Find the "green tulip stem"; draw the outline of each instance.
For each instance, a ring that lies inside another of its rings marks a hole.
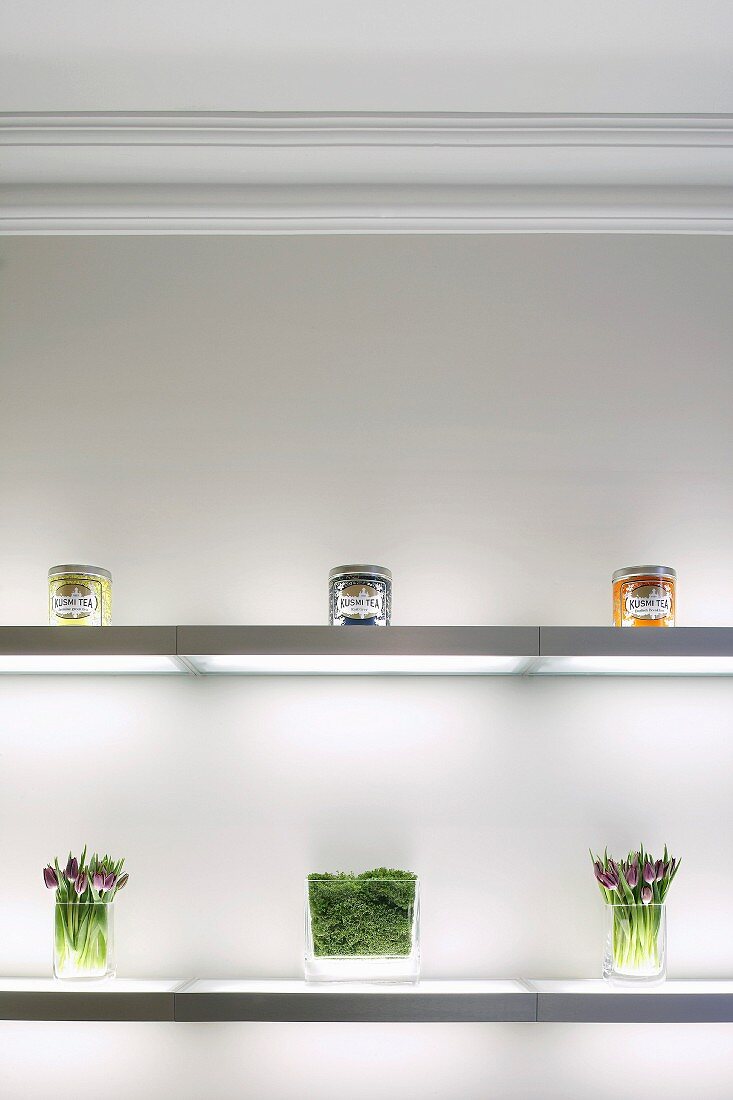
[[[102,975],[108,970],[109,916],[110,906],[101,902],[77,903],[71,902],[57,903],[55,909],[55,927],[54,932],[56,971],[59,976],[93,977]]]
[[[654,971],[659,970],[661,959],[659,936],[662,917],[662,908],[658,905],[622,905],[611,906],[612,914],[612,940],[614,967],[617,971],[630,973]]]

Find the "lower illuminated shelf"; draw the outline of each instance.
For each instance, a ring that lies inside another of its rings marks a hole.
[[[557,627],[540,627],[539,658],[531,667],[531,675],[539,676],[733,676],[733,631],[728,628],[678,627],[671,629],[640,629]]]
[[[191,983],[175,994],[176,1021],[383,1022],[523,1022],[536,1020],[536,995],[519,981],[423,981],[413,985],[382,985],[347,983],[328,985],[309,984],[303,981],[223,981],[199,980]]]
[[[615,988],[600,980],[571,980],[421,981],[415,985],[311,984],[294,980],[141,980],[119,979],[88,983],[57,982],[52,979],[0,978],[0,1020],[8,1021],[311,1022],[560,1023],[710,1023],[733,1022],[733,980],[674,980],[641,990]]]
[[[676,627],[672,629],[621,629],[613,627],[565,627],[397,626],[386,628],[348,628],[324,626],[124,626],[95,629],[72,627],[0,627],[0,674],[169,674],[207,676],[233,675],[276,676],[545,676],[733,676],[733,627]]]
[[[539,627],[436,627],[400,626],[385,628],[351,628],[323,626],[230,626],[194,627],[178,626],[177,631],[177,652],[195,672],[201,675],[341,675],[501,676],[522,675],[538,654]]]
[[[119,978],[90,982],[63,982],[48,978],[0,978],[0,1020],[69,1021],[174,1021],[174,991],[183,984],[180,980],[140,980]]]

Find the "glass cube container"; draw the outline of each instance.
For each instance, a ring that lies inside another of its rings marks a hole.
[[[93,901],[78,901],[58,902],[54,906],[54,936],[53,969],[56,978],[66,980],[92,980],[112,977],[115,973],[113,912],[113,902]]]
[[[308,876],[305,886],[305,978],[313,982],[373,982],[396,983],[416,982],[419,977],[419,879],[406,873],[399,877],[372,877],[345,874]]]
[[[603,977],[616,984],[638,985],[663,982],[666,976],[666,908],[664,903],[648,904],[614,904],[605,906],[605,945],[603,965]]]

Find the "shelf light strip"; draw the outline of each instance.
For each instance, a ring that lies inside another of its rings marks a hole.
[[[733,656],[596,656],[588,655],[578,656],[564,655],[560,656],[541,656],[535,662],[530,674],[540,676],[733,676]]]
[[[521,656],[495,655],[438,655],[368,654],[356,655],[272,654],[268,655],[248,654],[225,655],[192,655],[187,658],[203,674],[300,675],[457,675],[475,676],[519,674],[527,668],[530,658]]]
[[[110,654],[80,655],[60,654],[46,655],[2,654],[0,658],[0,674],[36,674],[169,674],[184,673],[185,669],[178,663],[175,657],[161,654]]]

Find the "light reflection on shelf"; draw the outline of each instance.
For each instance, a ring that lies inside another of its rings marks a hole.
[[[172,992],[182,985],[182,979],[138,979],[116,978],[88,981],[62,981],[54,978],[0,977],[0,993],[161,993]]]
[[[629,994],[662,995],[666,996],[678,994],[693,995],[733,995],[733,980],[721,979],[669,979],[658,984],[618,985],[599,979],[580,979],[576,980],[529,980],[528,985],[538,993],[581,995],[592,994],[615,995],[625,996]]]
[[[55,654],[44,655],[34,654],[2,654],[0,658],[0,674],[33,675],[80,674],[100,675],[131,674],[185,674],[186,670],[171,656],[159,654],[87,654],[83,655]]]
[[[521,982],[514,980],[426,980],[415,983],[368,983],[364,982],[310,983],[300,980],[232,980],[200,979],[193,982],[185,988],[185,993],[312,994],[318,996],[322,995],[343,994],[432,995],[441,994],[460,995],[529,993],[527,989]]]
[[[543,656],[537,659],[532,669],[532,675],[549,676],[733,676],[733,657],[729,656],[613,656]]]
[[[198,671],[208,674],[291,675],[394,675],[505,676],[522,674],[528,666],[530,658],[511,655],[445,655],[361,654],[357,655],[273,654],[261,655],[255,654],[207,655],[187,655],[188,659]]]

